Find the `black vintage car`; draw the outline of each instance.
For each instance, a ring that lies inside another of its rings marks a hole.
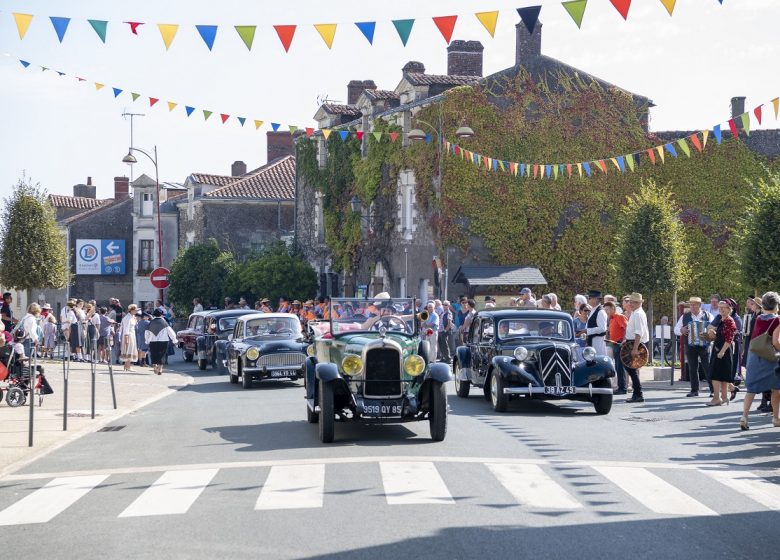
[[[521,396],[549,400],[565,399],[592,402],[598,414],[608,414],[612,405],[613,392],[610,379],[615,376],[614,362],[609,357],[596,355],[596,351],[590,347],[583,349],[583,359],[577,362],[573,320],[568,314],[545,310],[491,309],[477,313],[467,334],[466,344],[457,348],[453,366],[457,396],[467,398],[472,385],[483,389],[484,395],[497,412],[505,412],[510,399]]]
[[[204,333],[195,339],[198,368],[205,371],[209,363],[216,369],[218,373],[224,374],[226,370],[226,362],[227,358],[226,349],[228,336],[233,332],[237,319],[242,316],[256,312],[252,310],[230,309],[209,312],[204,318]]]
[[[237,383],[240,377],[245,390],[251,387],[254,380],[287,378],[292,379],[301,379],[305,371],[306,350],[309,344],[305,340],[300,321],[296,315],[281,313],[252,313],[238,318],[226,347],[228,373],[230,382]]]

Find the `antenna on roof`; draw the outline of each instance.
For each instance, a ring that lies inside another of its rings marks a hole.
[[[334,100],[329,98],[327,94],[320,94],[322,95],[318,95],[316,99],[318,107],[324,104],[329,103],[337,104],[342,103],[340,100]]]

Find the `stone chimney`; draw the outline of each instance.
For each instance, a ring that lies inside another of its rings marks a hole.
[[[402,68],[402,72],[404,75],[408,73],[420,73],[424,74],[426,70],[424,64],[420,62],[416,61],[410,61]]]
[[[746,97],[743,96],[731,97],[731,117],[735,118],[741,115],[745,112],[745,103]],[[739,124],[741,125],[741,121]]]
[[[124,176],[114,177],[114,200],[118,202],[119,201],[129,198],[129,178]]]
[[[294,155],[295,151],[293,139],[292,135],[289,131],[285,132],[279,131],[280,132],[267,131],[267,161],[270,162],[276,159],[289,155]]]
[[[236,177],[244,176],[247,172],[247,168],[246,164],[242,161],[235,161],[231,166],[231,176]]]
[[[92,178],[88,176],[87,180],[87,184],[78,184],[73,186],[73,196],[78,197],[89,198],[96,199],[96,186],[92,185]]]
[[[480,41],[471,41],[455,40],[447,47],[448,57],[448,67],[447,74],[451,76],[476,76],[481,77],[483,70],[483,52],[484,48]]]
[[[532,35],[522,21],[516,25],[516,65],[523,65],[527,63],[532,59],[541,55],[542,23],[537,22]]]
[[[351,80],[348,84],[347,88],[348,88],[347,104],[351,105],[355,105],[361,94],[366,90],[376,90],[377,86],[373,80]]]

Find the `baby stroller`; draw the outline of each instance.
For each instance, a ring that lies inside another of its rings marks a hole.
[[[16,360],[12,345],[6,344],[0,348],[0,400],[2,400],[4,390],[6,391],[5,400],[10,407],[20,407],[25,405],[31,388],[31,367],[28,360]],[[44,375],[43,367],[39,365],[36,368],[36,378],[33,390],[39,394],[39,406],[42,405],[43,396],[54,392]]]

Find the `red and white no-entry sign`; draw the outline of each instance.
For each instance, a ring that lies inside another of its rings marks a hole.
[[[164,289],[169,287],[170,283],[168,276],[170,274],[170,270],[166,268],[162,267],[158,267],[151,272],[150,277],[151,282],[154,287],[160,289]]]

